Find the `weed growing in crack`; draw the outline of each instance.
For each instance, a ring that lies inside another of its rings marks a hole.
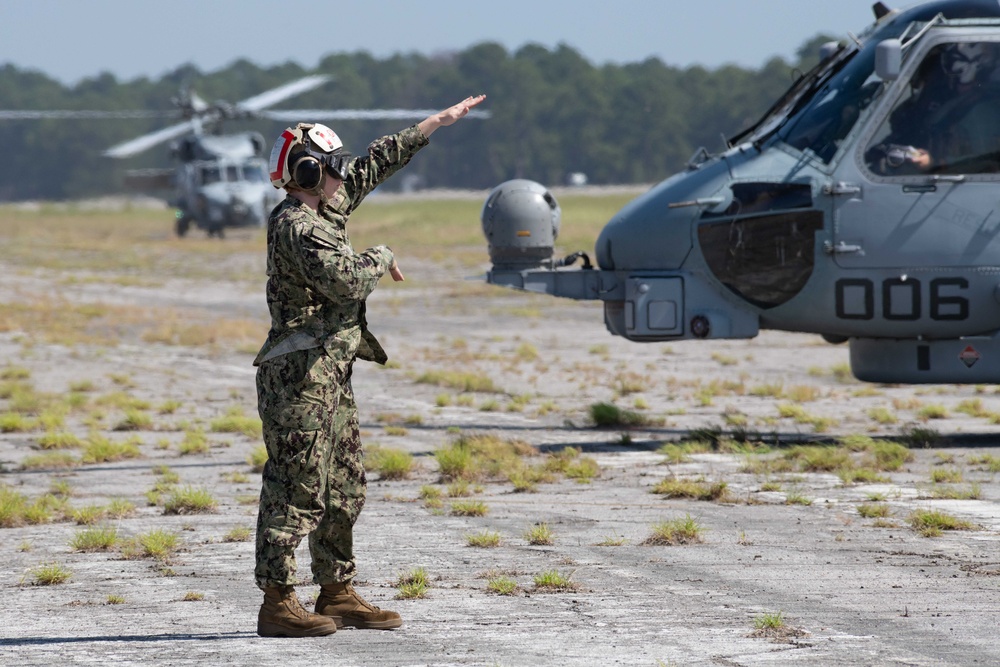
[[[31,571],[37,585],[56,585],[64,583],[71,578],[72,572],[60,564],[54,563],[49,563],[38,566]]]
[[[104,552],[115,548],[118,542],[118,536],[116,528],[108,526],[96,526],[80,531],[74,535],[70,542],[70,546],[74,551],[83,552]]]
[[[700,480],[680,479],[673,477],[668,477],[657,484],[650,492],[670,498],[684,498],[707,501],[723,501],[728,497],[727,488],[727,483],[722,481],[711,483]]]
[[[259,473],[263,471],[266,462],[268,458],[268,454],[264,445],[257,445],[247,457],[247,463],[251,466],[252,472]]]
[[[250,540],[253,532],[251,528],[243,526],[237,526],[229,530],[222,538],[223,542],[231,543],[232,542],[246,542]]]
[[[402,449],[385,448],[372,446],[365,450],[365,460],[366,468],[379,474],[383,480],[400,480],[409,477],[415,466],[412,454]]]
[[[551,592],[556,592],[573,591],[578,589],[578,585],[570,579],[570,575],[565,575],[554,569],[544,571],[533,577],[533,580],[536,591]]]
[[[148,532],[140,534],[133,538],[122,543],[120,549],[122,556],[127,560],[143,558],[150,558],[166,562],[179,546],[179,536],[175,533],[160,529],[155,529]]]
[[[450,509],[450,513],[454,516],[479,517],[485,516],[489,510],[487,505],[481,501],[460,501],[453,502]]]
[[[653,546],[666,545],[683,545],[703,542],[702,534],[704,529],[693,520],[688,514],[686,517],[674,519],[654,524],[651,533],[641,544]]]
[[[908,516],[909,525],[925,537],[938,537],[946,530],[956,531],[961,530],[978,530],[978,527],[970,522],[936,510],[915,510]]]
[[[524,534],[524,538],[530,545],[550,545],[554,544],[554,536],[552,531],[546,523],[537,523],[529,528]]]
[[[498,595],[507,596],[515,595],[519,589],[517,582],[512,578],[504,576],[499,576],[487,579],[487,591]]]
[[[497,532],[485,530],[479,533],[466,535],[466,542],[467,546],[479,548],[492,548],[500,546],[502,543],[501,535]]]
[[[417,599],[426,597],[426,594],[429,587],[429,580],[427,571],[423,568],[416,568],[399,576],[396,583],[397,592],[396,599]]]
[[[857,510],[859,515],[864,518],[885,518],[891,515],[891,510],[889,505],[885,503],[863,503],[857,506]]]
[[[218,504],[207,489],[187,486],[180,489],[174,489],[164,504],[164,514],[183,514],[210,513],[216,511]]]

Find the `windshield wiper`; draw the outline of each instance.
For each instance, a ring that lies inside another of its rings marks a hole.
[[[843,58],[847,47],[842,44],[838,51],[825,60],[819,63],[811,70],[797,79],[783,95],[768,109],[758,121],[749,128],[728,140],[730,146],[737,145],[747,137],[754,134],[781,111],[791,106],[784,114],[784,118],[777,125],[753,142],[757,149],[768,138],[781,128],[789,117],[802,108],[804,101],[811,99],[811,94],[821,86],[851,58]]]
[[[763,143],[778,132],[794,117],[814,99],[817,92],[825,88],[832,79],[857,55],[858,49],[840,61],[830,63],[831,67],[823,75],[816,78],[808,88],[796,100],[788,111],[776,125],[761,136],[754,140],[754,146],[759,150]]]

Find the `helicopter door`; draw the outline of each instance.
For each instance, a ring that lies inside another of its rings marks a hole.
[[[1000,180],[1000,65],[1000,45],[995,41],[978,40],[942,42],[938,40],[907,76],[895,84],[896,96],[872,117],[872,128],[862,134],[856,163],[842,162],[828,190],[832,200],[834,226],[833,241],[827,248],[839,266],[847,268],[964,267],[999,263],[1000,251],[1000,210],[996,188]]]

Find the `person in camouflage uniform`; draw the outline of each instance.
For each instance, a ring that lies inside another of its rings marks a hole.
[[[270,214],[267,232],[267,301],[271,317],[270,333],[254,363],[257,368],[258,407],[268,459],[263,470],[256,539],[255,581],[266,595],[258,616],[258,634],[265,636],[318,636],[331,634],[340,626],[387,629],[401,626],[400,615],[371,605],[355,592],[350,582],[356,574],[352,529],[365,503],[366,483],[356,403],[350,383],[355,358],[385,364],[387,356],[367,327],[364,301],[387,271],[395,281],[404,280],[391,250],[383,245],[355,253],[345,228],[349,215],[375,187],[409,162],[437,128],[455,123],[486,97],[476,95],[405,130],[372,142],[366,156],[351,158],[334,132],[323,125],[302,123],[285,131],[276,143],[270,159],[271,182],[289,194]],[[322,585],[314,614],[303,609],[294,592],[296,547],[307,536],[314,582]]]

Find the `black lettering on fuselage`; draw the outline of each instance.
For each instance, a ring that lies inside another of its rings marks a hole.
[[[881,289],[877,291],[874,281],[864,278],[844,278],[835,282],[835,306],[837,319],[868,321],[875,319],[876,313],[880,311],[882,318],[891,321],[915,321],[924,317],[923,307],[924,299],[923,285],[920,280],[909,278],[890,278],[882,281]],[[936,321],[962,321],[968,319],[970,313],[969,300],[957,293],[969,288],[968,280],[960,277],[938,278],[930,281],[927,296],[929,319]],[[881,296],[881,309],[876,309],[876,294]]]

